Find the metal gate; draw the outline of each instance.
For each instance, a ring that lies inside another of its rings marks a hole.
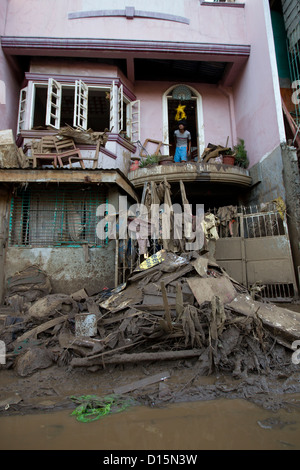
[[[218,226],[220,238],[216,241],[216,261],[227,271],[230,276],[250,289],[256,286],[261,288],[260,295],[268,300],[285,301],[292,300],[298,293],[287,227],[285,210],[279,207],[277,203],[268,203],[264,208],[256,206],[238,208],[235,216],[227,224]]]

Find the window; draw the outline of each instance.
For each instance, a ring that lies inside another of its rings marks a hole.
[[[96,230],[97,223],[101,220],[96,214],[97,207],[102,204],[107,205],[107,195],[104,190],[94,189],[72,189],[57,187],[50,187],[44,192],[35,186],[19,191],[12,199],[11,208],[9,242],[10,246],[37,247],[56,247],[81,246],[86,243],[96,247],[103,246],[108,240],[101,240],[97,237]]]
[[[140,140],[140,100],[135,100],[137,101],[130,102],[129,105],[128,115],[127,122],[127,132],[132,142],[135,143]]]
[[[20,91],[19,106],[18,122],[17,127],[17,134],[19,134],[24,127],[25,121],[26,104],[27,98],[27,88],[28,87],[24,88]]]
[[[47,84],[43,83],[34,83],[33,88],[31,117],[28,117],[26,126],[26,110],[28,99],[27,92],[27,88],[22,90],[20,96],[18,126],[17,133],[19,134],[23,129],[27,128],[36,130],[50,128],[58,129],[66,125],[85,130],[90,128],[96,131],[103,131],[109,129],[116,133],[123,131],[129,135],[128,127],[130,121],[128,107],[130,101],[124,96],[122,83],[119,87],[113,80],[111,87],[89,86],[81,80],[77,80],[72,84],[62,84],[58,81],[50,78]]]

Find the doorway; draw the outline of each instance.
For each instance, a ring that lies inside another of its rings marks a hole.
[[[196,99],[192,99],[184,101],[179,100],[170,98],[168,101],[168,111],[169,133],[169,141],[172,145],[170,148],[170,155],[174,156],[175,152],[174,136],[174,132],[178,127],[178,122],[175,118],[177,114],[177,110],[179,106],[184,107],[184,112],[186,116],[185,120],[187,125],[186,129],[191,133],[191,143],[192,155],[197,149],[197,117],[196,113],[197,107],[197,103]]]
[[[190,87],[185,85],[176,85],[166,91],[163,97],[164,131],[164,142],[170,145],[168,148],[169,155],[174,156],[175,152],[174,137],[174,132],[178,127],[178,119],[184,118],[187,125],[187,129],[191,134],[191,138],[192,160],[196,157],[200,157],[204,149],[204,130],[203,123],[202,100],[201,96],[197,91]],[[183,111],[178,113],[178,109],[179,105]],[[181,92],[185,89],[185,93]]]

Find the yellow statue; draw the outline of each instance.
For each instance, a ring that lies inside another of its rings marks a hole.
[[[186,114],[184,110],[187,107],[184,105],[179,105],[176,110],[177,112],[176,117],[175,115],[175,120],[178,121],[182,120],[187,118]]]

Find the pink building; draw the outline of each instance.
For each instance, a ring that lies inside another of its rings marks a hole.
[[[25,149],[35,140],[54,135],[65,125],[96,132],[109,131],[107,143],[100,151],[96,166],[92,160],[85,160],[85,168],[56,170],[31,169],[10,171],[2,170],[1,181],[9,184],[25,182],[46,192],[46,184],[73,187],[90,182],[92,195],[99,184],[111,184],[103,199],[110,202],[125,193],[133,199],[141,197],[144,183],[166,179],[171,183],[175,200],[180,181],[184,181],[189,202],[204,204],[206,210],[223,206],[267,203],[281,197],[287,204],[285,182],[282,177],[284,161],[282,154],[286,150],[286,137],[269,4],[268,0],[221,1],[187,0],[155,0],[150,3],[143,0],[135,0],[129,3],[124,0],[51,0],[45,3],[38,0],[1,0],[0,23],[1,44],[0,57],[0,129],[12,129],[18,145]],[[158,165],[154,168],[129,169],[135,157],[156,152],[158,143],[162,156],[174,155],[173,134],[178,125],[177,115],[185,118],[192,137],[192,160],[183,165]],[[250,166],[226,166],[217,160],[203,161],[203,153],[209,144],[233,148],[240,139],[244,140]],[[42,259],[42,265],[53,277],[65,248],[28,243],[34,260]],[[23,250],[21,264],[25,266],[30,256],[24,249],[24,236],[10,243],[7,254],[7,273],[12,274],[17,268],[16,251]],[[84,158],[94,158],[96,146],[92,144],[77,144]],[[293,273],[280,282],[294,285],[294,267]],[[295,269],[299,264],[299,253],[293,252]],[[55,268],[51,267],[46,249],[50,249]],[[98,275],[96,245],[94,271]],[[62,276],[66,287],[71,273]],[[87,270],[83,270],[81,280],[87,276]],[[294,224],[293,229],[299,234],[300,229]],[[113,273],[108,268],[107,276],[111,278]],[[51,197],[57,197],[56,188]],[[74,263],[79,263],[78,255]]]

